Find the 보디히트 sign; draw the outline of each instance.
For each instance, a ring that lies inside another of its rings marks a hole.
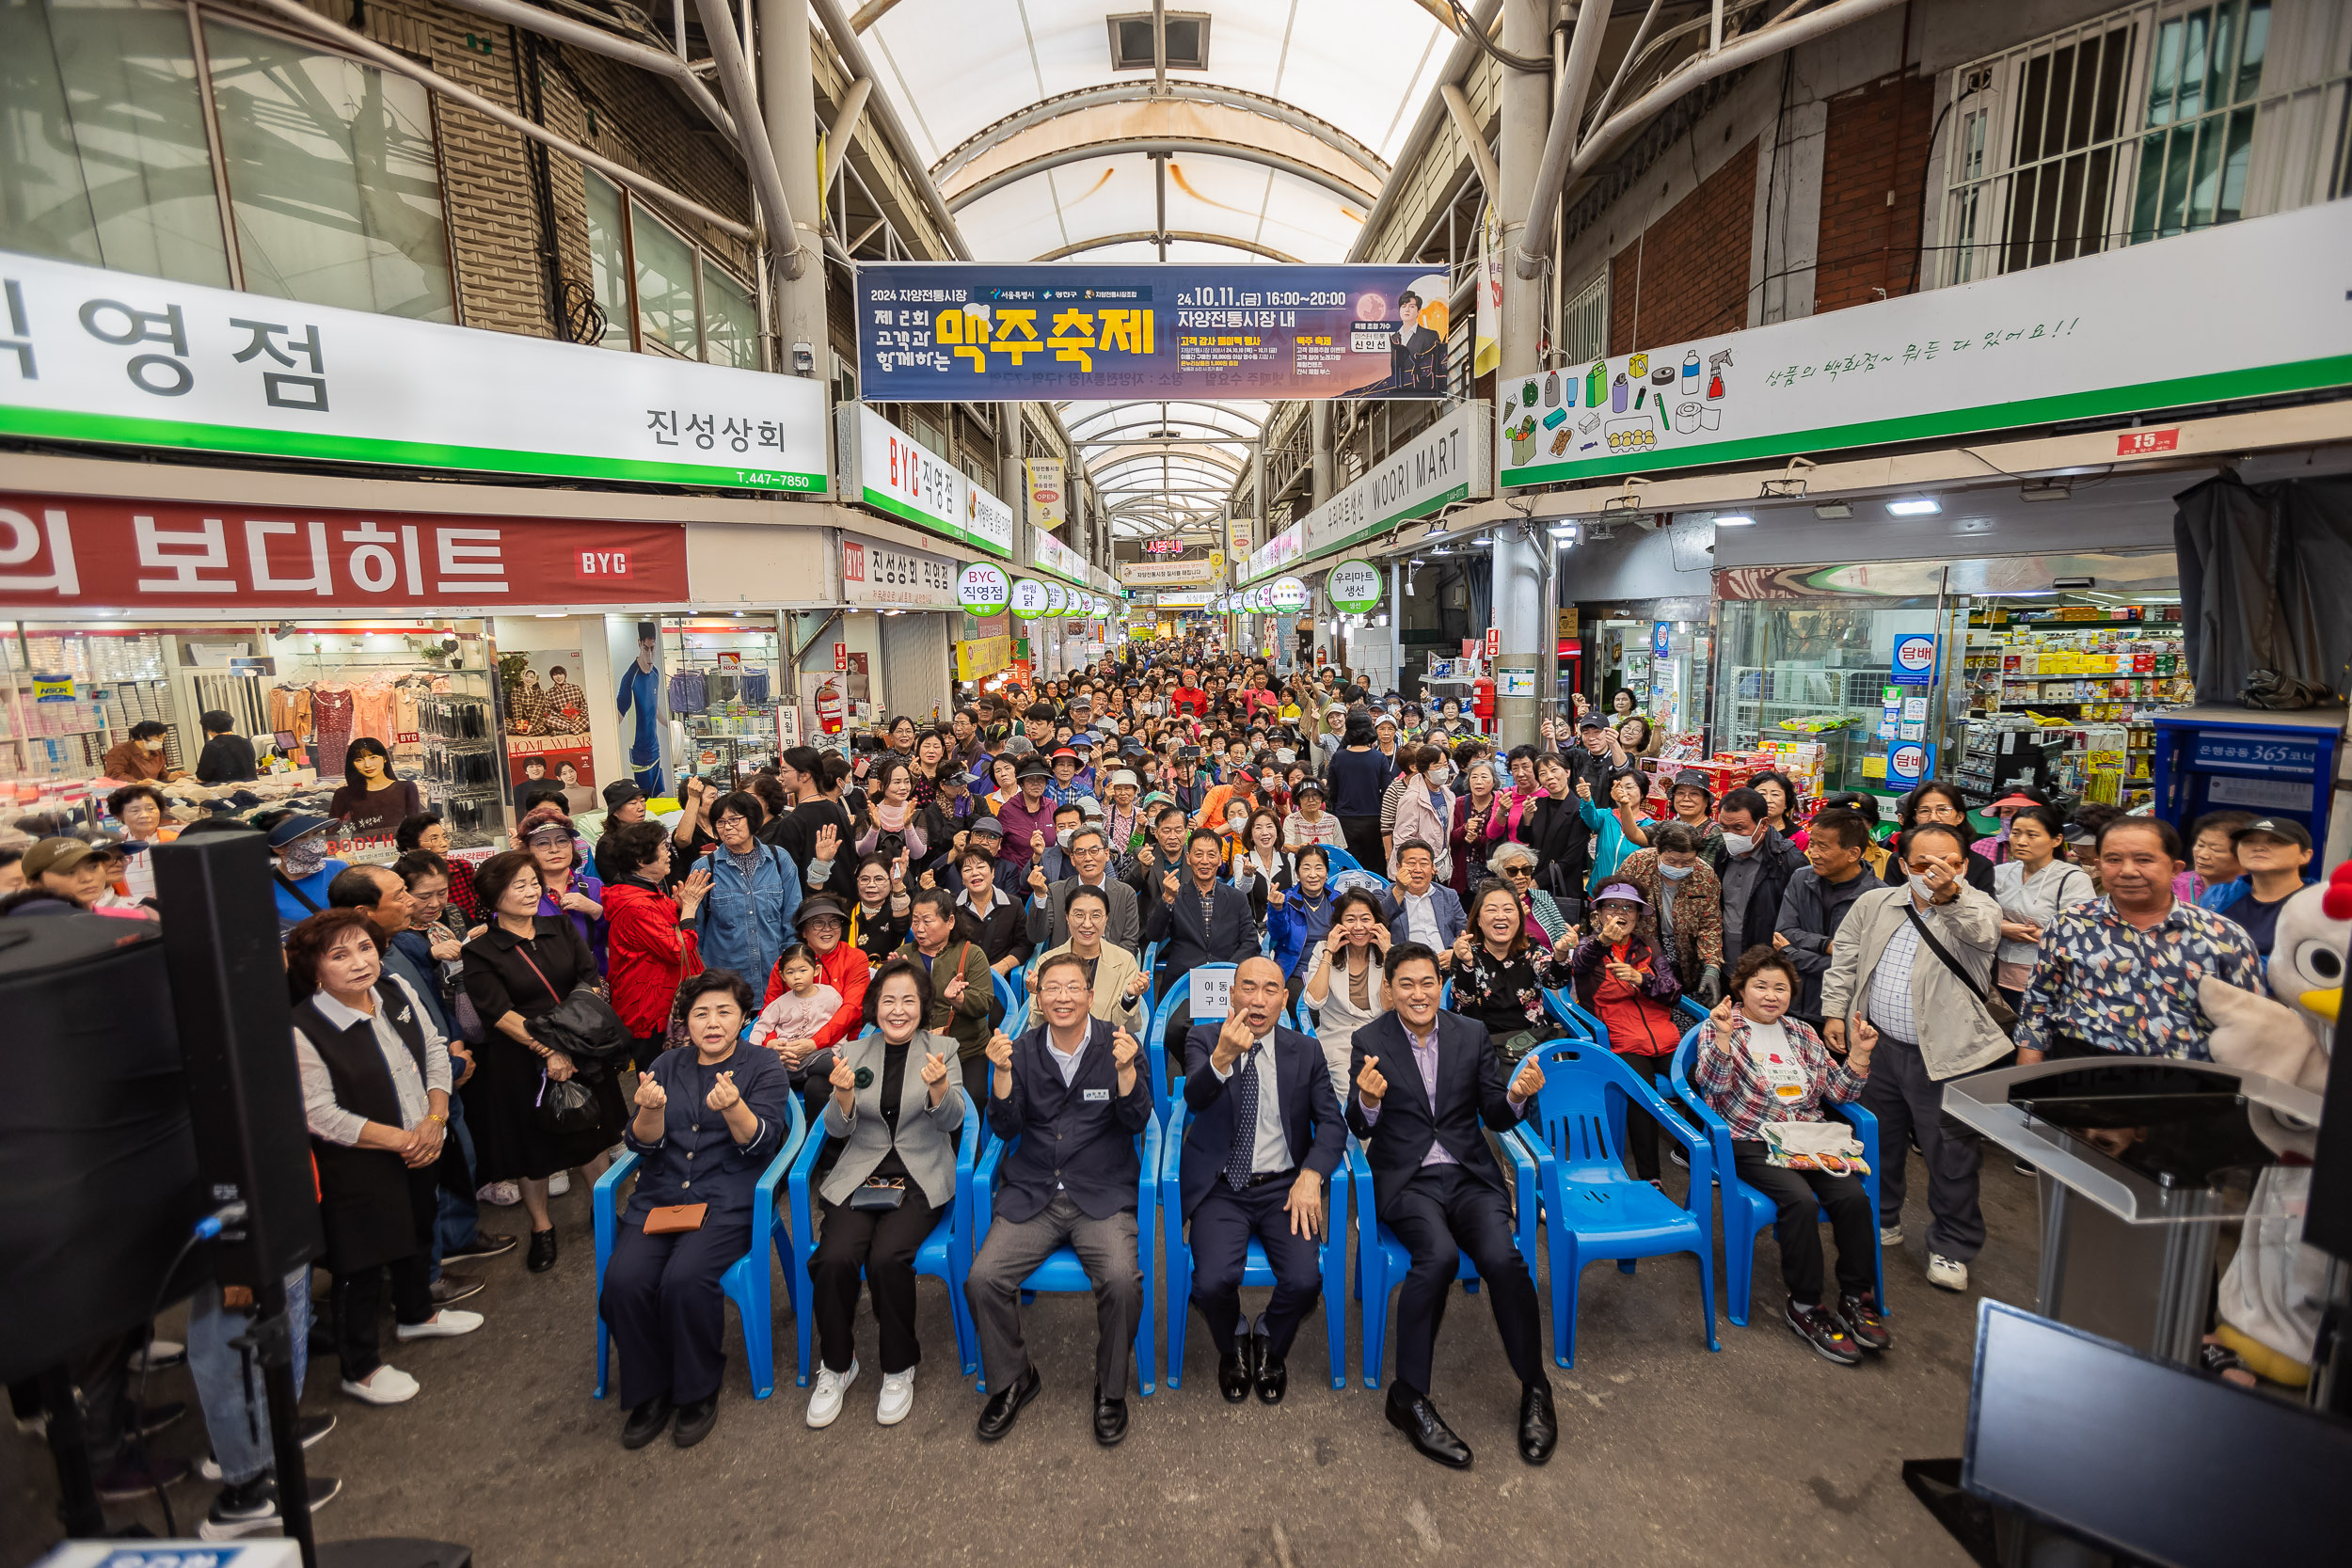
[[[185,284],[17,254],[0,254],[0,434],[22,437],[456,470],[816,493],[828,489],[824,383]]]

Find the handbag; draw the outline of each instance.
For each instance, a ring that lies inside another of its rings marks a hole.
[[[888,1212],[899,1207],[905,1196],[904,1180],[870,1180],[852,1190],[845,1207],[854,1212]]]
[[[697,1231],[703,1227],[707,1214],[707,1203],[656,1206],[648,1211],[643,1227],[644,1233],[649,1236]]]
[[[533,1105],[533,1120],[542,1132],[560,1135],[593,1132],[600,1126],[601,1115],[591,1091],[576,1077],[560,1081],[553,1080],[543,1071],[541,1087]]]
[[[1768,1164],[1777,1167],[1819,1170],[1831,1175],[1865,1175],[1868,1170],[1862,1145],[1846,1123],[1841,1122],[1766,1122],[1762,1128]]]
[[[516,949],[558,1005],[548,1012],[527,1021],[526,1028],[538,1042],[580,1061],[602,1066],[628,1058],[636,1041],[608,1000],[591,985],[577,986],[568,995],[559,995],[527,951]]]
[[[1936,939],[1925,922],[1919,918],[1915,905],[1907,897],[1904,903],[1905,914],[1918,930],[1920,938],[1980,1005],[1996,1028],[2006,1037],[2012,1035],[2018,1017],[2009,1004],[1995,993],[1989,994],[1967,970],[1954,959]]]

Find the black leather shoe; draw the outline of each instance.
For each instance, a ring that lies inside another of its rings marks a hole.
[[[1094,1403],[1093,1434],[1099,1445],[1105,1447],[1117,1446],[1126,1434],[1128,1424],[1127,1403],[1124,1399],[1110,1399],[1101,1396],[1099,1390]]]
[[[1470,1467],[1473,1458],[1470,1449],[1445,1424],[1427,1397],[1405,1390],[1399,1386],[1392,1386],[1385,1411],[1390,1423],[1404,1433],[1422,1454],[1448,1467],[1462,1469]]]
[[[1038,1396],[1042,1383],[1033,1365],[1010,1387],[993,1392],[984,1405],[977,1421],[976,1431],[977,1437],[984,1442],[993,1442],[1003,1437],[1011,1428],[1021,1409]]]
[[[1281,1402],[1287,1390],[1287,1374],[1286,1364],[1283,1358],[1267,1355],[1262,1359],[1254,1382],[1256,1395],[1262,1404],[1272,1406]]]
[[[673,1439],[675,1446],[681,1449],[691,1447],[707,1436],[715,1425],[718,1396],[714,1393],[706,1399],[684,1405],[677,1409]]]
[[[1518,1426],[1518,1441],[1520,1457],[1530,1465],[1543,1465],[1550,1458],[1556,1446],[1558,1432],[1551,1390],[1548,1382],[1524,1386]]]
[[[1235,1354],[1219,1354],[1217,1373],[1218,1389],[1227,1403],[1239,1403],[1247,1399],[1253,1380],[1246,1355]]]
[[[557,1234],[552,1227],[546,1230],[532,1232],[526,1258],[526,1265],[529,1272],[541,1273],[550,1270],[557,1260]]]
[[[642,1402],[631,1411],[625,1424],[621,1439],[624,1449],[638,1449],[650,1443],[668,1424],[675,1408],[666,1393]]]

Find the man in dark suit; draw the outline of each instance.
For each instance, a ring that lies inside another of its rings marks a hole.
[[[1389,924],[1392,943],[1418,942],[1438,955],[1441,969],[1450,967],[1454,944],[1469,926],[1461,899],[1450,886],[1436,880],[1433,847],[1417,839],[1409,839],[1396,848],[1397,879],[1382,895],[1382,913]]]
[[[1393,1010],[1359,1028],[1353,1041],[1348,1125],[1365,1143],[1377,1218],[1393,1231],[1412,1259],[1397,1302],[1397,1370],[1387,1401],[1387,1417],[1426,1456],[1457,1469],[1471,1464],[1471,1450],[1443,1423],[1428,1396],[1433,1343],[1457,1269],[1457,1253],[1468,1253],[1489,1292],[1508,1359],[1523,1385],[1518,1442],[1523,1460],[1539,1465],[1549,1459],[1558,1430],[1541,1344],[1540,1314],[1533,1278],[1514,1242],[1510,1198],[1502,1170],[1480,1131],[1480,1123],[1503,1133],[1526,1117],[1544,1076],[1532,1053],[1506,1088],[1502,1063],[1483,1024],[1438,1008],[1442,984],[1436,953],[1416,942],[1392,945],[1384,965]]]
[[[1162,873],[1155,896],[1150,900],[1144,923],[1145,940],[1165,942],[1154,977],[1153,995],[1164,996],[1171,980],[1202,963],[1237,963],[1260,951],[1248,895],[1218,876],[1224,864],[1224,843],[1219,834],[1208,829],[1195,829],[1186,837],[1184,873],[1172,867]],[[1170,1017],[1170,1033],[1189,1026],[1188,1002]]]
[[[1071,894],[1080,885],[1095,886],[1104,894],[1109,922],[1104,939],[1139,958],[1141,952],[1141,923],[1135,888],[1109,876],[1109,845],[1103,829],[1084,825],[1073,834],[1068,853],[1073,875],[1058,882],[1049,882],[1043,866],[1033,862],[1027,879],[1026,930],[1033,946],[1047,949],[1066,943],[1071,937],[1065,912]]]
[[[999,1139],[1021,1141],[1005,1155],[991,1226],[971,1268],[966,1286],[991,1393],[977,1424],[981,1441],[1001,1439],[1041,1385],[1022,1339],[1019,1299],[1022,1283],[1057,1247],[1072,1245],[1094,1287],[1098,1325],[1093,1432],[1104,1447],[1123,1439],[1127,1427],[1126,1383],[1142,1302],[1138,1244],[1139,1157],[1134,1141],[1152,1119],[1153,1099],[1138,1069],[1138,1043],[1126,1031],[1089,1017],[1091,991],[1083,962],[1067,954],[1046,960],[1037,977],[1036,999],[1047,1022],[1014,1041],[998,1030],[986,1048],[992,1069],[987,1118]]]
[[[1227,1402],[1240,1402],[1254,1386],[1261,1403],[1279,1404],[1286,1389],[1286,1354],[1322,1290],[1318,1240],[1326,1221],[1324,1181],[1338,1169],[1346,1134],[1320,1046],[1312,1037],[1277,1025],[1289,995],[1280,966],[1262,955],[1242,962],[1233,978],[1230,1014],[1222,1025],[1200,1023],[1187,1036],[1184,1096],[1192,1117],[1183,1140],[1180,1171],[1181,1214],[1189,1221],[1193,1263],[1192,1306],[1199,1309],[1219,1352],[1218,1386]],[[1251,1236],[1261,1241],[1277,1280],[1266,1311],[1245,1341],[1239,1334],[1239,1289]]]
[[[1190,816],[1182,806],[1164,800],[1142,807],[1149,829],[1144,844],[1130,857],[1131,864],[1120,879],[1136,893],[1139,912],[1147,911],[1159,897],[1161,882],[1168,869],[1182,867]]]

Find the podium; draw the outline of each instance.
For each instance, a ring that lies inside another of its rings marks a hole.
[[[2194,1363],[2203,1335],[2219,1227],[2243,1217],[2262,1173],[2278,1161],[2259,1132],[2275,1118],[2309,1126],[2320,1119],[2320,1096],[2268,1078],[2210,1063],[2119,1056],[2057,1059],[1975,1075],[1946,1086],[1947,1112],[2038,1169],[2042,1235],[2038,1292],[2041,1314],[2164,1360]]]

